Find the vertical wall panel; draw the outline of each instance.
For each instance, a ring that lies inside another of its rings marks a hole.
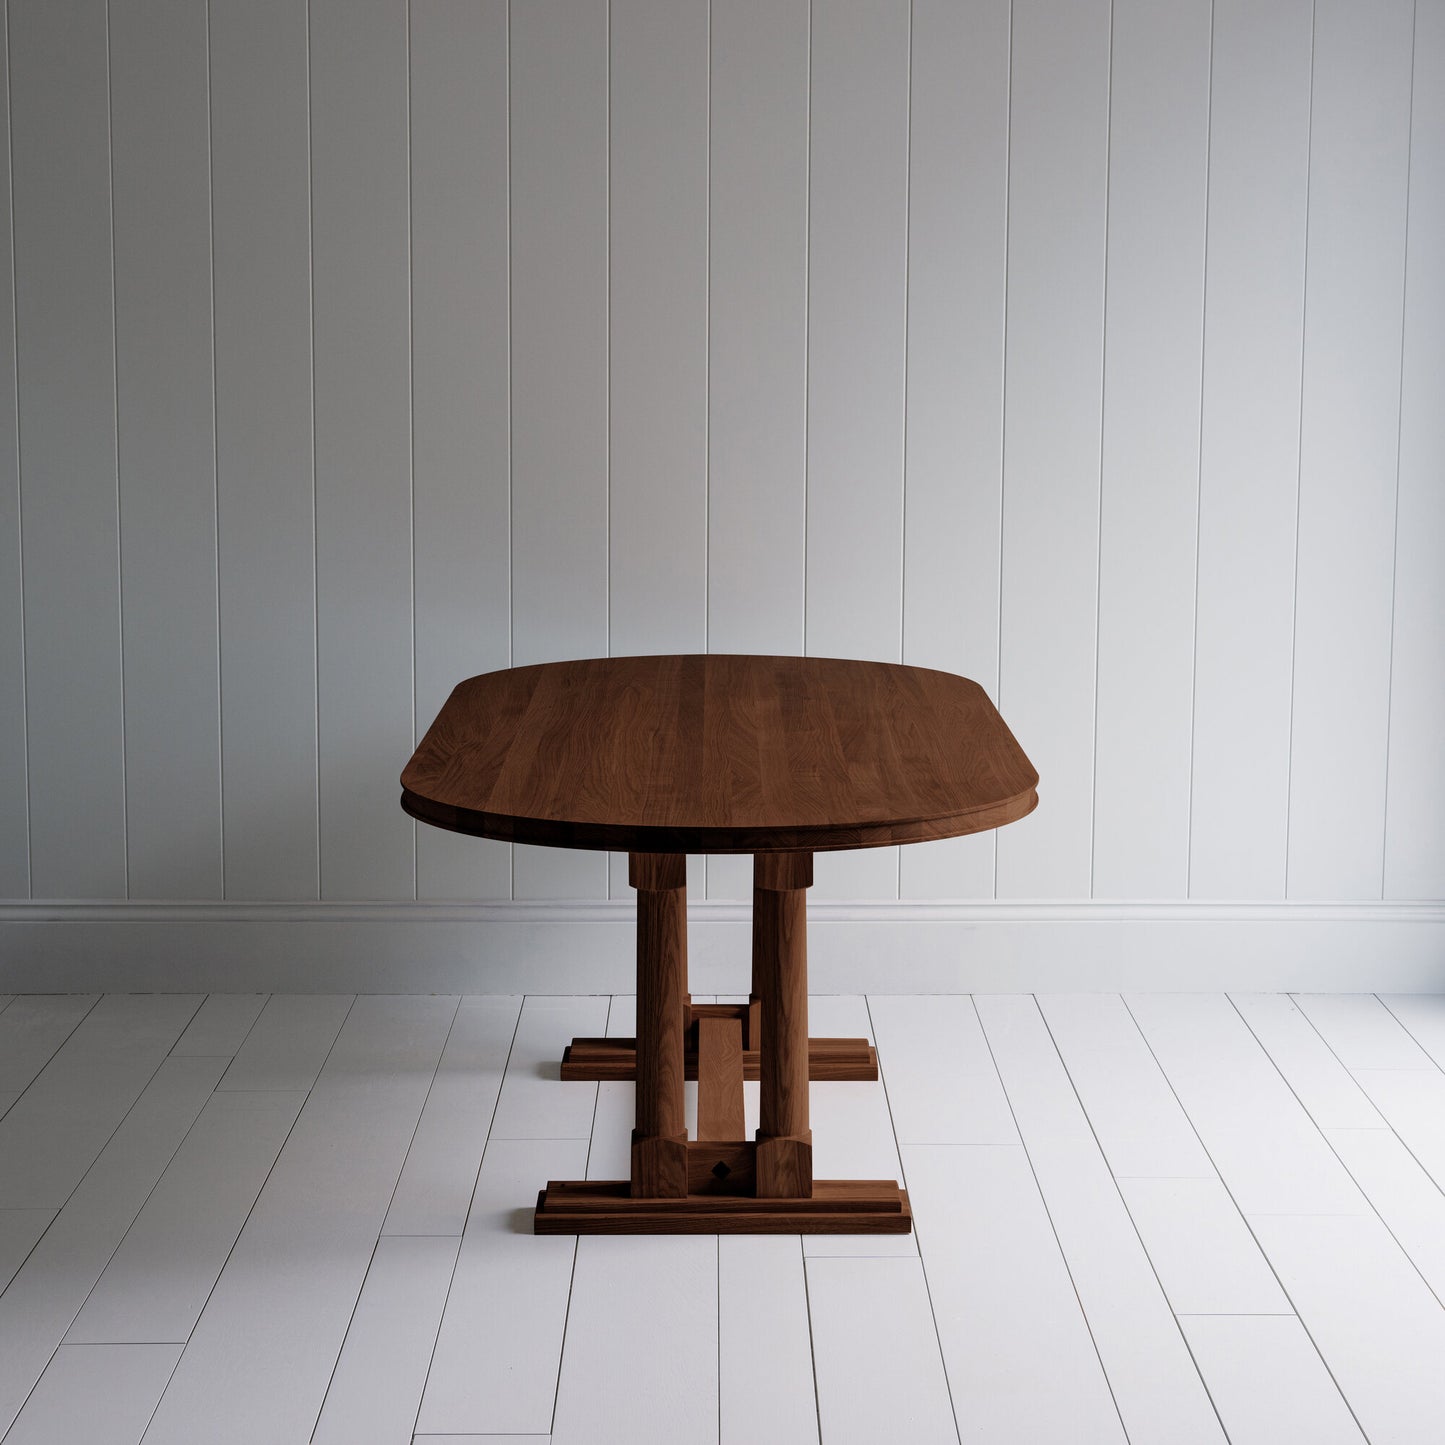
[[[1002,477],[1003,335],[1007,224],[1009,6],[1006,0],[915,0],[912,21],[908,214],[907,369],[903,661],[970,676],[996,697],[998,675],[999,542]],[[987,833],[902,849],[900,875],[901,894],[911,898],[989,897],[993,889],[995,835]]]
[[[10,168],[8,27],[0,27],[0,676],[9,680],[0,693],[0,897],[24,898],[29,895],[29,824],[28,820],[22,556],[16,402],[16,373]]]
[[[807,442],[807,651],[818,656],[849,655],[895,662],[900,656],[901,541],[905,344],[906,212],[908,148],[908,6],[900,0],[837,0],[813,10],[811,46]]]
[[[803,652],[807,302],[808,0],[712,0],[709,184],[708,646],[710,651],[795,655]],[[707,889],[712,898],[751,898],[751,860],[721,856],[708,860]]]
[[[909,11],[903,0],[840,0],[813,9],[811,47],[807,432],[807,557],[805,643],[808,654],[899,661],[901,645],[903,443],[906,315]],[[817,871],[819,895],[896,897],[898,851],[882,849],[821,856]]]
[[[126,895],[122,680],[119,615],[118,542],[106,12],[102,0],[18,0],[9,11],[18,402],[23,527],[32,892],[35,897],[118,897]]]
[[[1001,897],[1083,897],[1089,892],[1091,843],[1109,45],[1109,0],[1059,7],[1032,0],[1015,0],[1012,50],[1000,696],[1000,709],[1041,774],[1040,805],[1035,814],[999,833],[998,892]]]
[[[1380,898],[1382,890],[1399,403],[1413,0],[1382,0],[1364,9],[1351,0],[1316,0],[1303,380],[1296,634],[1291,742],[1288,894],[1300,898]]]
[[[706,617],[708,0],[613,0],[610,13],[610,469],[609,594],[612,655],[703,651]]]
[[[1445,4],[1440,0],[1416,0],[1410,184],[1406,266],[1398,504],[1386,846],[1385,897],[1419,899],[1445,897],[1445,676],[1441,662],[1445,632],[1445,415],[1445,269],[1439,262],[1445,251]]]
[[[1092,893],[1099,898],[1180,898],[1187,894],[1190,754],[1193,696],[1193,650],[1210,38],[1210,0],[1116,0],[1113,6],[1099,578],[1098,681]]]
[[[416,734],[420,738],[458,680],[510,664],[508,304],[507,0],[412,0],[410,49],[412,244]],[[512,883],[509,846],[420,826],[417,830],[417,891],[421,898],[509,897]]]
[[[210,176],[206,13],[190,0],[123,0],[110,8],[110,47],[118,435],[129,879],[132,895],[149,898],[217,898],[222,892],[215,474],[211,308]]]
[[[1284,893],[1305,233],[1309,131],[1311,0],[1286,0],[1263,7],[1244,0],[1215,0],[1212,63],[1190,855],[1190,895],[1201,898],[1280,898]]]
[[[513,653],[516,664],[607,654],[608,417],[607,413],[608,217],[608,14],[606,0],[533,0],[511,8],[513,571]],[[515,850],[515,892],[520,897],[606,897],[606,860],[591,853],[518,846]]]
[[[218,520],[226,895],[238,898],[307,898],[317,896],[317,796],[307,32],[304,0],[213,0],[210,6]]]
[[[802,652],[807,311],[808,5],[804,0],[713,0],[711,27],[708,496],[708,638],[710,651],[794,655]]]
[[[406,3],[402,0],[312,0],[310,7],[318,657],[321,883],[324,898],[412,897],[414,884],[414,825],[398,808],[396,775],[413,748],[410,453],[409,214]]]

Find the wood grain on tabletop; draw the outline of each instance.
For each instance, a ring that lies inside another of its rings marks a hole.
[[[865,847],[959,835],[1003,825],[1036,807],[1038,775],[979,684],[951,674],[912,666],[836,659],[718,655],[663,655],[539,664],[468,678],[455,688],[402,774],[402,807],[426,822],[466,833],[556,846],[663,852],[738,852]]]

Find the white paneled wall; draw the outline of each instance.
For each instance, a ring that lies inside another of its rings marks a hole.
[[[915,899],[1445,899],[1445,81],[1445,0],[358,0],[8,0],[4,30],[0,338],[0,897],[179,900],[599,899],[626,892],[616,859],[502,846],[415,828],[396,808],[398,770],[456,679],[515,662],[654,650],[780,651],[904,660],[976,676],[995,697],[1043,776],[1039,812],[996,836],[820,859],[820,895]],[[722,899],[746,892],[744,861],[697,861],[694,886]]]

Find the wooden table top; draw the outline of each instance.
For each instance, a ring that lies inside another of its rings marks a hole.
[[[402,774],[402,806],[412,817],[458,832],[552,846],[644,852],[751,852],[848,849],[941,838],[994,828],[1024,816],[1036,806],[1038,775],[981,687],[969,679],[925,668],[849,660],[713,654],[581,660],[515,668],[466,679],[455,688]]]

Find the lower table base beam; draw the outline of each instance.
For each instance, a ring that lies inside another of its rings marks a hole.
[[[539,1195],[533,1224],[535,1234],[714,1234],[737,1233],[825,1234],[908,1234],[913,1224],[907,1193],[891,1180],[817,1180],[808,1198],[761,1198],[747,1195],[691,1194],[684,1198],[640,1198],[632,1195],[630,1181],[551,1181]]]

